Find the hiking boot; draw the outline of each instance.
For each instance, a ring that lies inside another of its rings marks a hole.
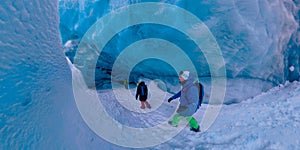
[[[168,121],[168,124],[174,127],[177,127],[177,125],[173,125],[172,122],[173,121]]]
[[[144,109],[145,109],[145,106],[143,105],[139,108]]]
[[[190,130],[196,132],[200,132],[200,126],[197,127],[199,128],[195,128],[191,127]]]

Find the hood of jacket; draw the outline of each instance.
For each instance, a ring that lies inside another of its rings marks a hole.
[[[190,86],[194,85],[194,81],[195,79],[193,75],[189,75],[188,79],[184,81],[184,83],[182,85],[182,91],[185,92]]]

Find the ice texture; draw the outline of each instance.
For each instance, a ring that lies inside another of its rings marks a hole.
[[[230,80],[234,82],[241,80],[237,78],[260,80],[262,81],[257,88],[263,90],[287,81],[299,80],[299,21],[299,2],[290,0],[276,0],[272,1],[262,0],[255,0],[251,1],[247,0],[219,0],[211,2],[207,1],[167,0],[157,1],[172,4],[185,9],[192,13],[206,24],[215,37],[222,51],[224,59],[226,63],[227,78],[239,80]],[[136,41],[151,38],[159,38],[167,40],[177,45],[186,52],[196,67],[199,78],[211,76],[206,60],[199,48],[184,35],[178,31],[165,26],[144,24],[133,26],[119,33],[108,43],[103,51],[103,56],[100,55],[96,71],[96,86],[103,88],[108,87],[109,82],[104,82],[109,78],[112,65],[117,57],[126,47]],[[74,40],[80,40],[85,33],[97,20],[109,13],[113,13],[117,14],[116,10],[121,7],[143,2],[149,2],[149,0],[144,0],[130,1],[126,0],[120,1],[115,0],[111,1],[63,1],[59,1],[60,23],[60,29],[63,43]],[[152,61],[150,66],[146,64],[139,64],[133,72],[131,79],[134,83],[140,75],[151,79],[161,79],[170,83],[165,77],[174,77],[173,83],[175,82],[177,74],[173,69],[159,61]],[[294,71],[289,70],[290,65],[295,67]]]

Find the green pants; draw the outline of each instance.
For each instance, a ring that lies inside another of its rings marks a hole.
[[[187,122],[188,121],[191,128],[195,128],[195,129],[199,127],[197,120],[193,117],[191,116],[185,117],[178,114],[175,114],[171,122],[171,125],[175,126],[179,126],[178,125],[181,119],[182,120],[184,118],[186,118]]]

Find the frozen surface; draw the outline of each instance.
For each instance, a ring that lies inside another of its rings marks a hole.
[[[280,85],[271,89],[252,98],[236,104],[228,105],[223,105],[215,122],[206,132],[200,133],[191,132],[187,126],[178,134],[170,140],[166,142],[146,149],[184,149],[188,150],[193,149],[299,149],[300,143],[298,139],[300,133],[298,129],[300,126],[300,101],[300,82],[291,83],[287,82],[283,85]],[[148,101],[152,105],[152,109],[140,109],[140,102],[134,99],[135,88],[129,90],[133,95],[126,94],[128,91],[120,85],[116,91],[108,90],[97,91],[101,102],[105,107],[106,112],[114,119],[123,125],[118,127],[121,130],[126,126],[134,127],[143,130],[162,123],[168,121],[178,106],[178,100],[174,100],[170,103],[165,100],[172,95],[168,92],[165,99],[160,99],[158,95],[162,92],[160,88],[156,84],[149,80],[145,80],[147,84],[151,89]],[[207,104],[203,104],[199,111],[193,115],[202,125],[203,117],[208,106]],[[128,139],[137,138],[132,135],[120,134],[120,139]],[[86,148],[91,149],[98,149],[89,144]],[[86,92],[91,93],[90,89],[85,87]],[[79,74],[79,78],[74,80],[83,80]],[[96,109],[92,107],[88,108],[92,110]],[[175,127],[169,126],[169,128],[175,129]],[[104,148],[111,148],[112,145]],[[161,136],[158,132],[157,136]],[[120,98],[118,101],[116,97]],[[123,147],[122,149],[128,149]]]
[[[300,105],[300,82],[294,82],[292,83],[286,82],[254,97],[239,103],[228,105],[223,105],[216,120],[209,129],[202,133],[196,133],[189,131],[189,127],[185,128],[178,134],[170,140],[164,143],[158,145],[145,148],[146,149],[213,149],[298,149],[300,145],[298,138],[300,134],[298,130],[300,126],[300,115],[299,111]],[[134,99],[135,92],[136,88],[125,89],[122,84],[117,85],[118,87],[115,91],[111,90],[100,90],[97,92],[101,102],[109,116],[123,125],[117,126],[117,130],[124,130],[124,126],[138,128],[142,131],[148,128],[162,123],[168,121],[178,106],[178,100],[174,100],[169,104],[166,99],[173,94],[167,93],[165,97],[161,98],[159,93],[163,92],[158,83],[150,80],[144,79],[150,90],[148,102],[152,105],[151,109],[140,110],[140,102]],[[208,104],[203,104],[201,108],[193,115],[202,125],[203,117],[208,109]],[[82,76],[78,70],[70,63],[73,73],[75,83],[84,83]],[[118,139],[133,139],[135,135],[119,133]],[[91,143],[82,147],[89,149],[97,149],[98,145],[91,141]],[[81,89],[89,94],[94,93],[86,85],[81,84]],[[115,147],[115,145],[100,146],[109,149]],[[236,95],[247,95],[247,92],[253,91],[245,91]],[[92,104],[87,108],[90,110],[96,110]],[[174,87],[170,86],[170,90],[179,90]],[[97,136],[93,136],[92,139],[97,139]],[[170,128],[175,130],[175,127],[169,126]],[[130,149],[123,147],[118,147],[124,149]],[[161,136],[158,132],[157,136]],[[127,94],[129,91],[131,94]]]
[[[274,88],[253,98],[234,105],[224,105],[219,115],[213,126],[206,132],[202,134],[195,134],[188,131],[184,131],[170,141],[157,147],[157,149],[169,148],[188,149],[200,148],[209,149],[299,149],[300,143],[297,137],[299,137],[300,133],[298,129],[300,125],[299,103],[300,95],[300,86],[299,82],[291,84],[288,83]],[[206,108],[205,104],[202,109],[194,115],[199,120],[201,120],[201,116]],[[180,143],[186,143],[183,145]]]
[[[58,143],[54,145],[47,145],[51,148],[55,149],[58,145],[62,145],[64,138],[61,133],[68,132],[68,131],[58,127],[65,126],[65,122],[64,118],[70,115],[68,109],[63,109],[63,105],[72,103],[72,93],[70,83],[71,81],[70,72],[62,52],[62,47],[60,43],[59,31],[57,30],[58,22],[57,8],[55,2],[45,1],[32,1],[28,2],[22,1],[5,1],[0,1],[0,9],[1,13],[0,20],[0,49],[1,53],[0,70],[0,131],[0,149],[30,149],[41,148],[50,143]]]
[[[78,149],[87,144],[82,144],[94,139],[86,138],[93,134],[87,127],[82,120],[75,105],[72,91],[71,72],[64,55],[58,28],[59,24],[59,19],[57,1],[40,0],[36,1],[15,1],[5,0],[0,2],[0,82],[0,150],[15,149]],[[104,147],[107,143],[99,141]],[[85,134],[85,138],[81,137]]]
[[[299,80],[299,63],[300,59],[299,42],[299,2],[290,0],[262,1],[257,0],[253,1],[242,0],[234,1],[220,0],[212,2],[203,1],[199,2],[178,0],[178,1],[166,0],[168,1],[158,1],[175,5],[185,9],[192,13],[205,23],[216,39],[221,49],[226,65],[227,79],[228,77],[227,94],[225,100],[226,103],[232,103],[242,101],[281,83],[287,80],[292,81]],[[107,44],[102,51],[97,62],[96,69],[89,66],[80,66],[91,70],[82,70],[84,75],[88,76],[95,71],[95,84],[97,88],[104,89],[111,88],[110,81],[113,65],[116,61],[124,49],[135,42],[149,38],[157,38],[166,40],[173,43],[184,51],[196,67],[199,79],[211,76],[207,60],[200,49],[187,36],[175,29],[166,26],[155,24],[143,24],[132,26],[116,34]],[[99,19],[105,15],[110,14],[118,15],[117,9],[121,7],[145,1],[111,1],[103,3],[102,1],[63,1],[59,1],[60,25],[60,30],[63,43],[65,43],[65,52],[72,62],[79,42],[86,31]],[[162,61],[156,60],[147,60],[139,63],[131,71],[129,82],[136,83],[140,76],[152,79],[159,79],[174,85],[178,85],[177,76],[177,72],[169,65]],[[246,89],[254,91],[245,95],[239,95],[231,92],[239,89],[239,93],[244,93]],[[132,61],[132,57],[139,57],[139,53],[133,53],[124,63]],[[119,68],[120,72],[131,69],[125,65],[125,67]],[[120,76],[114,78],[122,82],[125,78]],[[243,84],[241,81],[247,82],[249,86],[241,88]],[[170,56],[180,64],[180,58]],[[94,86],[94,83],[88,83],[89,87]],[[128,23],[133,18],[128,17]],[[155,43],[151,43],[150,45],[158,45]],[[143,51],[147,53],[147,48]],[[293,67],[292,72],[289,68]],[[165,51],[162,47],[161,51]],[[145,47],[150,47],[145,44]],[[208,88],[210,84],[208,81]]]
[[[290,0],[278,0],[272,1],[262,0],[218,0],[213,2],[203,1],[168,0],[154,2],[163,2],[176,5],[191,12],[205,23],[214,35],[222,51],[226,64],[227,77],[234,79],[246,78],[262,81],[257,88],[263,91],[271,86],[275,86],[287,80],[293,81],[299,79],[299,2]],[[104,82],[108,77],[117,56],[129,45],[136,41],[149,38],[159,38],[167,40],[179,46],[188,55],[195,65],[200,77],[208,77],[211,75],[209,71],[208,65],[200,49],[193,44],[186,36],[176,30],[172,29],[168,27],[150,24],[151,25],[139,25],[133,26],[117,34],[106,46],[99,58],[96,71],[96,86],[102,88],[106,88],[109,82]],[[109,13],[114,13],[118,15],[116,11],[118,8],[132,4],[143,2],[149,2],[149,0],[126,1],[128,0],[107,2],[99,1],[67,1],[59,0],[60,24],[60,30],[62,34],[63,44],[70,40],[80,40],[90,26],[94,24],[100,18]],[[137,77],[142,76],[154,79],[158,78],[163,80],[169,82],[165,77],[174,77],[176,81],[176,72],[169,66],[164,65],[163,62],[153,61],[150,65],[146,63],[138,65],[132,73],[131,81],[136,82]],[[288,69],[292,66],[296,67],[292,72]],[[129,16],[128,21],[132,20]],[[75,52],[69,52],[69,55]],[[72,56],[68,55],[72,59]]]
[[[244,88],[245,84],[249,85],[259,95],[245,101],[231,105],[224,105],[217,120],[207,132],[197,134],[190,132],[187,128],[168,142],[149,148],[156,149],[195,149],[199,148],[224,149],[299,149],[300,105],[300,87],[299,82],[289,83],[275,87],[265,93],[260,92],[266,87],[259,80],[266,82],[271,81],[277,83],[282,82],[290,76],[294,78],[299,78],[299,54],[298,41],[299,33],[297,33],[299,18],[297,3],[289,0],[279,1],[252,1],[247,4],[241,3],[249,1],[220,1],[212,2],[192,3],[185,1],[169,1],[196,13],[208,25],[219,40],[229,69],[229,77],[235,78],[241,75],[239,82],[228,82],[228,85],[237,84],[227,96],[246,98],[245,95],[253,95],[251,90]],[[73,11],[74,19],[69,14],[65,16],[71,23],[66,23],[66,32],[60,41],[59,20],[58,5],[57,1],[36,0],[28,2],[16,0],[12,1],[6,0],[0,2],[0,59],[0,149],[128,149],[110,143],[97,136],[94,132],[90,130],[81,117],[76,107],[72,91],[71,72],[72,65],[69,66],[64,56],[62,44],[73,38],[80,38],[92,21],[80,20],[85,24],[77,23],[76,15],[79,11]],[[148,101],[153,104],[153,114],[139,114],[142,110],[138,110],[139,102],[127,96],[128,105],[139,113],[134,113],[123,108],[115,99],[111,90],[102,90],[97,93],[107,101],[101,101],[107,108],[112,116],[123,124],[138,127],[152,126],[163,122],[178,107],[176,101],[169,104],[163,99],[158,99],[163,104],[158,109],[154,109],[157,105],[152,101]],[[131,3],[127,1],[120,1],[114,0],[97,9],[102,12],[100,16],[112,10]],[[200,121],[208,105],[204,104],[202,108],[194,115]],[[89,5],[80,0],[77,8],[81,12]],[[153,87],[151,93],[153,97],[161,89]],[[287,72],[291,65],[295,67],[292,75]],[[206,86],[209,90],[209,79],[202,79]],[[172,93],[179,89],[168,84]],[[228,104],[234,103],[239,100],[229,99]],[[130,139],[131,135],[123,135],[125,139]],[[233,25],[229,18],[236,18]],[[76,72],[74,77],[80,77],[80,73]],[[241,17],[230,17],[233,15],[239,14]],[[73,37],[73,31],[80,33]],[[243,26],[239,31],[235,26]],[[81,14],[82,18],[87,18],[85,14]],[[116,115],[112,112],[117,111],[120,115]],[[237,63],[236,59],[245,63]],[[261,65],[257,69],[257,61]],[[92,4],[90,10],[95,10]],[[142,30],[147,32],[147,26]],[[165,73],[161,73],[162,79]],[[250,11],[254,15],[249,15]],[[167,93],[167,98],[171,94]],[[258,80],[249,80],[253,78]],[[223,27],[222,31],[219,27]]]

